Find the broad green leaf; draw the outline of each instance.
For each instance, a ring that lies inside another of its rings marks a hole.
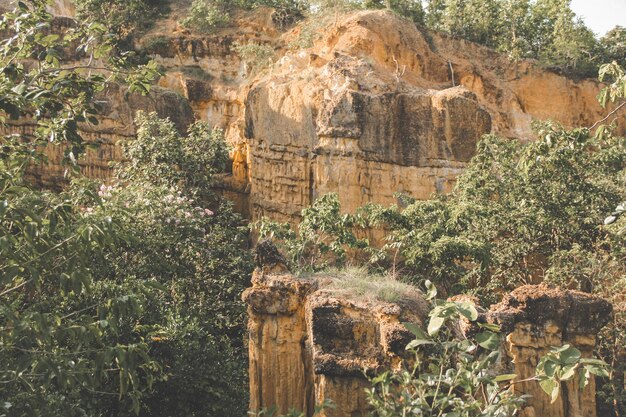
[[[432,336],[436,335],[439,331],[445,322],[445,318],[437,316],[434,316],[430,318],[430,319],[427,330],[429,335]]]
[[[457,309],[459,313],[465,317],[470,321],[476,321],[478,317],[478,313],[476,308],[472,303],[466,302],[462,302],[464,303],[457,303]]]
[[[539,382],[539,384],[543,391],[551,397],[551,403],[555,403],[559,395],[560,387],[560,383],[552,379],[546,379]]]
[[[479,345],[484,348],[493,351],[499,349],[501,343],[500,336],[496,333],[486,330],[476,335],[476,340]]]
[[[559,351],[559,359],[565,364],[573,364],[577,362],[581,357],[581,352],[573,346],[565,345],[567,348],[563,350]]]
[[[579,389],[582,390],[587,386],[591,378],[591,374],[588,369],[584,368],[581,368],[579,372]]]
[[[478,323],[478,325],[480,328],[489,330],[493,332],[500,332],[501,328],[501,326],[497,324],[489,323]]]
[[[568,365],[563,367],[561,371],[560,379],[564,381],[570,380],[570,379],[574,377],[577,367],[578,369],[578,364],[571,364],[573,365]]]
[[[430,338],[419,325],[413,323],[405,322],[403,324],[405,328],[415,335],[417,339],[423,339],[430,340]]]
[[[431,340],[421,339],[415,339],[410,342],[407,345],[405,349],[408,350],[412,350],[420,346],[425,345],[431,345],[435,343]]]
[[[597,376],[602,377],[609,377],[610,375],[606,367],[595,365],[585,365],[584,368],[590,373]]]
[[[436,287],[430,280],[426,280],[425,283],[426,290],[427,290],[426,297],[429,301],[435,298],[438,292]]]

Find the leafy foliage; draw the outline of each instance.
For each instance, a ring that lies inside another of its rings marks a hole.
[[[252,74],[256,73],[269,66],[274,62],[275,51],[270,45],[253,43],[241,44],[236,41],[232,48],[242,59],[246,66],[246,71]]]
[[[225,171],[228,160],[228,150],[224,142],[223,133],[220,129],[211,129],[207,123],[198,122],[190,126],[187,137],[181,137],[172,121],[160,119],[155,113],[146,114],[138,111],[136,122],[138,126],[137,139],[122,144],[123,150],[129,160],[119,167],[120,179],[130,183],[140,180],[169,187],[178,187],[182,190],[192,191],[205,199],[211,196],[214,175]]]
[[[274,239],[285,253],[290,263],[291,270],[303,272],[319,271],[332,266],[341,266],[345,265],[348,250],[370,250],[369,243],[366,239],[357,238],[352,229],[363,223],[363,219],[358,215],[342,214],[340,210],[340,203],[337,194],[327,194],[314,201],[312,205],[302,211],[302,220],[299,224],[297,234],[288,223],[278,223],[265,218],[256,224],[260,237]]]
[[[213,194],[210,189],[213,175],[223,170],[227,154],[221,131],[209,129],[202,121],[192,125],[186,137],[180,137],[171,121],[159,119],[155,113],[147,114],[139,113],[137,117],[138,136],[122,146],[128,161],[117,167],[117,181],[109,185],[101,185],[97,190],[102,207],[111,211],[129,236],[125,242],[106,252],[104,259],[97,264],[97,280],[106,286],[116,284],[130,292],[139,292],[144,284],[156,289],[145,300],[145,313],[134,318],[137,328],[133,330],[149,342],[150,353],[163,367],[165,378],[154,384],[154,390],[142,398],[142,405],[151,416],[185,415],[191,416],[244,414],[246,405],[245,378],[246,361],[242,342],[245,310],[240,299],[241,292],[248,286],[252,266],[251,257],[246,249],[247,229],[241,225],[241,218],[233,212],[231,206]],[[82,204],[96,216],[101,209],[85,195]],[[78,193],[96,183],[76,183]]]
[[[81,123],[97,123],[94,99],[107,82],[125,79],[131,91],[148,91],[152,66],[131,68],[115,46],[116,41],[102,25],[84,22],[58,35],[47,35],[52,17],[45,11],[46,2],[34,1],[3,17],[2,27],[15,35],[1,43],[0,104],[2,121],[27,117],[36,127],[33,136],[12,135],[3,137],[0,158],[0,357],[2,414],[57,416],[124,416],[142,411],[151,415],[236,415],[245,413],[243,327],[244,309],[239,298],[248,281],[252,263],[246,247],[247,232],[229,205],[211,191],[212,177],[224,169],[228,154],[221,132],[199,122],[191,127],[187,137],[179,137],[170,122],[158,120],[154,114],[139,116],[139,138],[123,146],[127,162],[117,168],[118,177],[111,184],[99,184],[76,177],[69,188],[59,193],[34,190],[24,177],[25,169],[35,162],[44,162],[43,146],[64,146],[67,164],[75,164],[86,146],[81,136]],[[69,66],[63,63],[63,52],[71,46],[80,50],[88,64]],[[33,57],[41,59],[39,65],[29,65]]]
[[[4,15],[0,21],[0,29],[14,32],[12,36],[3,41],[0,47],[0,55],[2,72],[0,76],[0,109],[3,113],[0,117],[0,122],[4,123],[9,118],[14,120],[27,115],[32,117],[37,127],[34,133],[36,141],[55,144],[61,142],[67,147],[66,157],[74,161],[85,148],[78,130],[78,123],[85,122],[97,125],[95,97],[102,90],[105,83],[117,81],[127,83],[129,92],[147,92],[151,82],[157,75],[156,66],[152,62],[139,67],[134,67],[132,72],[126,71],[130,66],[129,55],[118,51],[115,47],[115,37],[108,34],[105,27],[98,23],[87,23],[70,28],[59,34],[49,33],[53,19],[46,9],[46,1],[35,0],[29,5],[20,1],[20,8]],[[69,66],[64,62],[69,48],[75,49],[86,62],[105,61],[107,66],[102,68],[93,65],[83,64]],[[27,64],[32,59],[37,59],[38,66]]]
[[[188,28],[196,30],[200,32],[208,33],[219,27],[226,25],[230,21],[230,17],[224,5],[224,2],[219,2],[208,0],[194,0],[192,4],[187,17],[181,21],[181,25]]]
[[[510,416],[523,405],[524,399],[515,396],[509,388],[500,384],[515,380],[516,374],[494,375],[490,370],[499,359],[500,338],[498,326],[476,323],[478,313],[473,303],[435,300],[436,291],[433,285],[427,281],[428,298],[432,300],[433,308],[430,313],[427,333],[417,325],[406,323],[404,324],[416,337],[406,348],[415,354],[415,361],[405,362],[405,368],[399,373],[386,372],[372,379],[372,388],[368,390],[368,398],[373,408],[373,415],[381,417],[405,415],[416,415],[493,416]],[[463,338],[455,335],[452,323],[462,319],[473,323],[481,329],[474,338]]]
[[[117,221],[105,210],[89,216],[69,193],[56,194],[34,190],[24,179],[25,169],[31,164],[44,159],[40,152],[43,145],[65,146],[67,162],[75,162],[84,147],[77,123],[96,123],[94,98],[108,80],[127,79],[130,90],[142,90],[149,81],[146,77],[152,75],[151,65],[134,71],[113,47],[114,40],[100,25],[91,23],[78,24],[60,34],[49,34],[52,18],[46,10],[47,1],[18,2],[18,8],[2,17],[0,28],[13,34],[2,42],[0,53],[0,120],[5,127],[8,119],[30,118],[36,127],[31,136],[13,135],[3,137],[0,155],[0,328],[1,393],[4,411],[13,415],[83,415],[95,393],[130,402],[125,408],[138,411],[140,397],[161,374],[159,365],[150,358],[145,340],[133,331],[125,338],[120,337],[126,326],[134,327],[129,318],[143,312],[141,293],[113,291],[106,297],[96,297],[93,263],[126,238]],[[63,63],[64,53],[70,46],[87,58],[105,62],[104,75],[92,73],[95,68],[88,64],[69,67]],[[29,65],[31,59],[38,59],[39,65]]]
[[[457,293],[463,288],[472,288],[484,295],[494,297],[500,292],[523,284],[541,281],[546,276],[559,275],[557,258],[574,249],[592,253],[607,234],[600,227],[606,209],[620,202],[623,187],[626,152],[623,138],[607,137],[600,141],[585,129],[569,131],[550,124],[538,125],[540,140],[527,144],[487,136],[480,142],[475,156],[464,174],[459,177],[457,187],[451,195],[424,202],[416,202],[400,212],[395,209],[374,209],[374,219],[393,230],[389,247],[399,247],[407,274],[415,281],[431,278],[450,293]],[[591,291],[592,279],[579,277],[580,281],[568,283]]]
[[[587,386],[593,374],[602,377],[609,377],[609,367],[604,361],[592,358],[582,358],[579,350],[567,344],[557,348],[554,348],[547,354],[542,357],[537,366],[536,375],[542,389],[551,397],[551,401],[554,403],[558,397],[561,390],[561,383],[567,381],[571,380],[578,376],[579,385],[581,390]]]
[[[542,65],[570,75],[585,76],[594,76],[601,58],[598,40],[570,8],[570,0],[495,0],[483,1],[433,0],[428,2],[428,15],[426,21],[429,28],[446,32],[454,36],[470,40],[491,47],[507,54],[514,59],[527,58],[538,59]]]
[[[118,34],[123,41],[151,27],[156,19],[164,12],[167,11],[167,0],[114,0],[110,1],[96,0],[75,0],[78,18],[98,22],[107,26],[108,32]]]

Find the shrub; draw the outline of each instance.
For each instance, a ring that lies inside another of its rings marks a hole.
[[[463,318],[471,322],[476,322],[478,313],[474,305],[468,302],[433,301],[427,333],[418,326],[406,322],[406,326],[416,337],[407,347],[414,355],[414,361],[405,361],[403,370],[397,373],[385,372],[370,380],[372,388],[367,391],[369,401],[373,408],[372,415],[378,417],[391,417],[403,415],[453,415],[473,417],[505,417],[514,415],[522,406],[525,401],[500,385],[516,378],[515,374],[494,375],[493,369],[499,359],[501,343],[498,326],[486,324],[476,324],[481,330],[472,338],[460,338],[454,334],[451,324]],[[436,293],[433,285],[428,282],[430,299],[434,299]]]
[[[220,27],[227,25],[230,20],[229,14],[222,2],[209,0],[194,0],[189,11],[188,15],[181,23],[182,26],[194,30],[205,33],[209,33]]]
[[[245,309],[240,299],[243,289],[248,286],[252,268],[251,258],[246,248],[247,230],[230,205],[211,192],[212,176],[223,171],[227,154],[221,131],[211,129],[201,122],[192,125],[186,137],[179,136],[170,120],[160,120],[155,113],[147,114],[139,113],[137,117],[138,137],[122,145],[127,162],[117,165],[117,182],[98,187],[99,206],[87,198],[81,203],[95,214],[105,210],[112,213],[129,236],[125,243],[107,252],[104,260],[93,267],[99,282],[116,282],[125,287],[135,289],[147,284],[159,290],[144,300],[145,312],[136,318],[134,332],[148,342],[150,355],[163,367],[166,379],[155,383],[153,392],[146,393],[141,400],[143,407],[153,416],[167,416],[244,415],[247,405],[245,398],[246,357],[243,342]]]
[[[272,238],[285,253],[291,270],[297,272],[312,272],[319,271],[332,267],[343,267],[346,263],[348,252],[360,250],[367,251],[371,249],[367,240],[355,237],[354,229],[363,225],[362,220],[359,216],[341,213],[339,200],[337,194],[329,194],[321,197],[313,202],[312,206],[302,211],[302,220],[299,225],[296,233],[288,223],[278,223],[265,218],[255,224],[261,238]]]
[[[143,47],[145,51],[151,54],[162,54],[162,52],[167,50],[170,46],[170,40],[167,36],[161,35],[148,38],[143,42]]]
[[[110,79],[126,76],[132,90],[149,82],[138,69],[127,65],[113,45],[114,36],[106,32],[101,25],[78,20],[70,33],[50,34],[44,30],[52,25],[52,16],[46,11],[47,1],[29,1],[16,3],[16,10],[1,16],[0,29],[13,31],[0,48],[0,64],[5,70],[0,73],[1,119],[26,119],[35,127],[28,136],[3,132],[0,150],[0,376],[1,411],[2,415],[69,416],[99,415],[94,409],[95,397],[104,396],[129,411],[138,411],[141,397],[162,374],[159,366],[148,354],[149,346],[135,330],[135,318],[143,313],[143,302],[152,289],[141,284],[131,291],[111,281],[99,283],[92,268],[128,237],[110,211],[88,212],[78,196],[69,192],[54,193],[36,189],[25,177],[26,168],[46,160],[41,152],[46,146],[60,146],[69,172],[76,171],[76,160],[85,148],[78,126],[80,122],[96,124],[94,98],[105,87],[105,73]],[[88,51],[100,59],[97,70],[87,63],[79,69],[64,66],[57,51],[71,48],[83,52]],[[38,51],[39,64],[30,68],[33,51]],[[88,189],[81,189],[80,195],[97,197]]]
[[[77,17],[80,19],[95,21],[106,25],[110,32],[119,34],[126,38],[149,29],[158,17],[167,11],[167,0],[76,0]]]
[[[275,10],[273,17],[274,22],[281,28],[285,28],[304,18],[310,9],[310,5],[309,0],[247,0],[248,5],[252,7],[262,5],[270,7]]]

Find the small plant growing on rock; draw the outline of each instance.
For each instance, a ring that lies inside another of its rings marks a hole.
[[[364,227],[363,218],[358,214],[345,214],[341,212],[341,207],[338,196],[334,194],[327,194],[317,199],[311,206],[302,211],[302,219],[296,232],[289,223],[279,223],[265,218],[255,224],[261,238],[271,238],[275,240],[288,259],[290,269],[295,272],[316,272],[332,267],[341,267],[345,266],[349,254],[354,255],[364,253],[371,255],[379,252],[370,246],[367,239],[357,237],[355,231]]]
[[[245,66],[245,73],[254,74],[265,68],[266,68],[272,65],[274,61],[274,57],[275,53],[273,48],[269,45],[259,44],[252,42],[244,44],[237,42],[235,42],[232,49],[238,54],[243,61]]]
[[[144,41],[143,47],[146,52],[153,54],[158,54],[163,51],[165,51],[169,48],[170,44],[170,40],[167,36],[161,35],[148,38]]]
[[[366,391],[373,410],[373,416],[386,417],[410,415],[443,416],[509,417],[515,415],[524,403],[524,398],[516,396],[508,388],[516,378],[515,374],[493,374],[491,370],[499,359],[501,342],[498,325],[477,323],[478,312],[474,304],[468,301],[446,301],[436,300],[437,290],[430,281],[426,281],[427,295],[433,306],[426,332],[419,326],[408,323],[404,324],[416,337],[406,348],[415,354],[415,359],[412,364],[399,373],[386,372],[372,379],[372,388]],[[474,337],[458,337],[453,324],[465,319],[480,329]]]

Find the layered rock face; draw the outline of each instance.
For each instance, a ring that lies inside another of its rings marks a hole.
[[[532,119],[553,119],[569,126],[589,126],[606,112],[595,101],[599,86],[593,81],[573,81],[538,68],[528,62],[515,63],[490,50],[468,42],[418,30],[413,24],[384,11],[369,11],[318,18],[283,33],[274,26],[271,9],[262,8],[234,16],[235,25],[209,35],[195,35],[177,24],[188,12],[184,3],[171,3],[172,12],[136,42],[136,48],[152,56],[165,70],[152,99],[127,101],[119,91],[104,95],[107,105],[99,126],[85,126],[86,139],[104,144],[83,159],[84,173],[104,180],[110,175],[109,162],[122,158],[116,143],[136,134],[132,121],[135,110],[152,110],[181,121],[181,130],[195,117],[223,129],[232,149],[233,169],[220,186],[227,197],[235,201],[237,208],[254,220],[266,215],[275,219],[298,222],[300,211],[318,196],[330,192],[338,193],[347,211],[369,202],[395,204],[395,193],[404,193],[420,199],[452,189],[456,177],[474,153],[475,144],[483,134],[491,132],[530,141]],[[252,74],[232,45],[252,43],[274,48],[276,64]],[[58,184],[64,169],[56,164],[60,150],[50,150],[53,167],[40,169],[37,176],[44,185]],[[51,9],[62,17],[74,14],[71,0],[56,1]],[[307,46],[306,24],[323,35]],[[0,0],[0,7],[6,7],[10,0]],[[28,129],[18,124],[15,129]]]
[[[492,132],[525,140],[532,140],[531,123],[532,119],[552,119],[571,126],[586,126],[601,118],[603,111],[595,99],[599,86],[593,81],[574,82],[524,63],[516,64],[489,50],[470,43],[430,34],[429,38],[410,23],[384,12],[369,11],[351,15],[328,24],[323,31],[325,35],[310,49],[287,53],[268,75],[253,85],[245,101],[246,135],[249,151],[250,205],[253,219],[266,215],[274,218],[296,221],[301,210],[322,194],[336,191],[347,211],[369,202],[395,204],[394,194],[400,192],[422,200],[433,194],[450,190],[456,177],[474,153],[476,143],[483,134]]]
[[[83,137],[86,141],[99,146],[92,148],[88,148],[84,157],[79,160],[81,171],[90,178],[107,179],[111,177],[113,172],[112,162],[122,161],[122,153],[118,143],[123,140],[131,140],[135,137],[136,131],[134,120],[137,111],[155,112],[162,117],[169,117],[181,132],[185,132],[188,125],[194,121],[194,114],[187,100],[172,91],[156,87],[146,97],[139,94],[132,94],[127,98],[123,98],[126,89],[117,85],[109,85],[99,99],[102,110],[98,116],[99,125],[82,124],[81,129]],[[67,183],[66,171],[67,167],[62,164],[65,150],[65,146],[49,145],[46,151],[48,162],[35,167],[30,170],[30,175],[38,184],[51,189],[58,189]],[[21,120],[13,124],[12,129],[26,136],[31,135],[36,127],[31,120]]]
[[[248,304],[249,330],[251,410],[258,410],[275,406],[284,413],[292,408],[306,411],[306,416],[312,416],[315,405],[331,399],[336,405],[336,409],[325,411],[323,415],[337,417],[366,417],[369,411],[364,391],[368,386],[364,371],[372,375],[386,369],[399,369],[407,344],[413,337],[401,323],[409,322],[424,326],[428,319],[429,305],[418,292],[409,293],[399,301],[389,302],[366,300],[349,293],[332,290],[325,276],[300,280],[284,270],[272,271],[257,269],[253,278],[253,286],[244,293],[244,301]],[[519,381],[533,377],[539,359],[553,347],[568,343],[578,348],[587,358],[593,353],[596,335],[611,317],[611,306],[605,301],[583,293],[551,289],[541,286],[525,286],[514,291],[501,303],[482,313],[481,320],[500,324],[506,337],[502,349],[501,371],[517,373]],[[514,385],[517,394],[530,396],[522,413],[523,417],[596,417],[594,380],[581,392],[578,387],[578,380],[565,383],[557,401],[553,404],[535,380]]]
[[[516,374],[523,380],[534,377],[538,360],[552,348],[569,344],[579,349],[584,357],[592,357],[595,346],[597,334],[611,318],[612,306],[604,300],[577,291],[565,291],[539,286],[524,286],[515,290],[500,303],[492,307],[489,313],[490,320],[501,325],[507,334],[505,350]],[[530,395],[528,406],[522,413],[522,417],[593,417],[597,415],[596,406],[595,383],[593,379],[584,389],[580,391],[578,378],[563,384],[560,396],[554,404],[535,381],[523,382],[514,386],[516,393]]]
[[[299,279],[288,273],[266,273],[258,268],[253,277],[253,287],[244,292],[243,299],[248,305],[249,318],[248,327],[249,334],[251,411],[275,406],[283,413],[293,408],[306,411],[308,417],[313,415],[315,405],[331,399],[337,408],[325,412],[324,416],[341,416],[364,417],[369,414],[364,389],[369,385],[362,372],[374,373],[387,369],[397,369],[412,334],[400,324],[407,321],[422,324],[427,315],[428,305],[417,292],[398,304],[370,301],[356,298],[348,299],[328,287],[328,278]]]

